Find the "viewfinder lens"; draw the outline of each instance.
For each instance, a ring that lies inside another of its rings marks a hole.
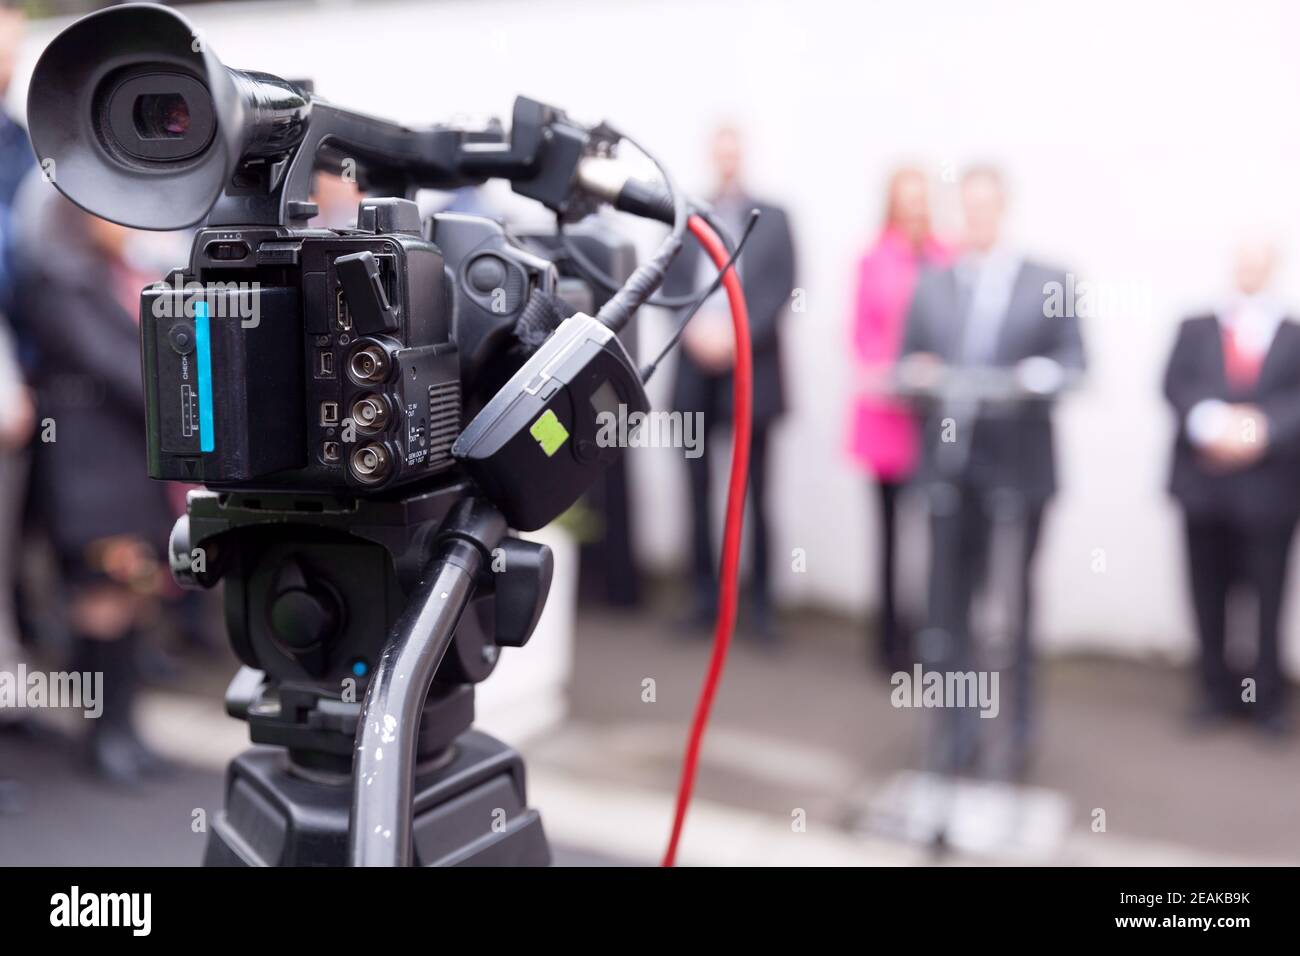
[[[183,138],[189,130],[191,121],[189,105],[180,93],[169,93],[157,94],[151,93],[138,96],[135,101],[133,113],[136,130],[141,139],[151,140]]]

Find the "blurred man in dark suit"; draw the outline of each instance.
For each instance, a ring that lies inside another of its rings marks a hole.
[[[36,163],[26,131],[0,104],[0,205],[7,209],[13,204],[19,185],[29,169]],[[16,60],[25,31],[25,14],[20,5],[10,0],[0,0],[0,99],[6,96],[12,79]]]
[[[15,334],[14,279],[11,257],[13,235],[12,204],[20,179],[36,162],[24,129],[10,117],[2,102],[8,92],[25,29],[25,14],[16,4],[0,1],[0,672],[13,670],[21,655],[14,585],[19,557],[22,517],[27,485],[28,446],[35,422],[33,402],[25,379],[24,359],[29,358]],[[31,724],[17,712],[0,710],[0,731],[31,732]]]
[[[1300,511],[1300,328],[1267,291],[1276,256],[1268,242],[1244,243],[1236,255],[1235,292],[1217,312],[1189,318],[1181,324],[1165,377],[1165,391],[1178,421],[1170,489],[1185,511],[1190,580],[1201,649],[1200,675],[1202,695],[1193,709],[1193,721],[1204,724],[1246,708],[1268,732],[1281,733],[1289,729],[1284,707],[1285,684],[1279,664],[1279,622],[1292,538]],[[1254,668],[1234,680],[1226,660],[1228,598],[1236,585],[1254,595],[1257,611],[1257,651]]]
[[[767,476],[770,429],[785,408],[779,326],[789,308],[795,273],[794,244],[785,211],[750,194],[743,183],[743,143],[738,130],[725,126],[715,132],[711,151],[717,184],[711,199],[718,222],[738,239],[752,209],[758,209],[761,215],[737,264],[748,307],[753,356],[753,409],[748,528],[752,533],[751,627],[758,636],[769,640],[775,637],[771,605],[770,570],[770,530],[766,508]],[[686,327],[675,386],[674,407],[685,414],[702,413],[706,435],[730,423],[734,337],[725,293],[719,289]],[[693,624],[710,625],[716,609],[718,558],[713,543],[710,490],[713,458],[706,439],[703,455],[687,459],[692,505]],[[664,291],[667,296],[684,295],[711,282],[717,271],[692,237],[666,277]]]
[[[41,319],[32,325],[41,359],[35,384],[43,433],[35,447],[41,479],[34,489],[60,566],[69,625],[75,640],[73,670],[103,674],[102,716],[90,722],[87,753],[90,768],[107,781],[133,785],[167,768],[137,735],[133,711],[139,680],[137,641],[157,619],[159,597],[167,585],[165,546],[174,517],[164,483],[152,481],[145,472],[145,402],[138,329],[140,290],[157,281],[158,273],[132,256],[133,231],[81,211],[34,171],[20,189],[17,207],[20,227],[17,248],[18,299],[23,313]]]
[[[1056,488],[1052,425],[1048,404],[1037,401],[988,418],[977,411],[969,420],[948,421],[937,414],[924,423],[919,479],[931,489],[932,531],[930,632],[943,646],[921,654],[951,670],[968,671],[976,667],[970,617],[972,598],[988,563],[994,508],[1001,503],[1015,510],[1014,526],[1021,532],[1017,573],[1018,603],[1011,678],[1010,734],[1003,772],[1016,777],[1025,769],[1030,753],[1032,688],[1031,569],[1045,506]],[[1049,290],[1065,288],[1066,273],[1027,260],[1005,242],[1002,230],[1007,195],[1001,174],[990,166],[967,170],[960,187],[965,230],[962,254],[952,267],[921,272],[909,311],[902,350],[907,365],[1020,370],[1052,363],[1061,370],[1083,370],[1084,354],[1077,316],[1069,308],[1063,316],[1048,308]],[[949,770],[968,769],[977,755],[975,713],[953,708],[946,752],[935,756]],[[939,461],[953,428],[962,430],[969,450],[959,474],[953,474]]]

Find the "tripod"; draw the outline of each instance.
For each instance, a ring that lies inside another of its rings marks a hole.
[[[553,561],[548,547],[509,536],[502,516],[458,479],[371,500],[273,493],[195,491],[171,535],[172,570],[181,583],[205,587],[224,581],[226,627],[242,667],[226,691],[226,710],[249,724],[253,747],[228,766],[224,808],[214,820],[204,865],[547,865],[551,857],[538,813],[527,806],[522,758],[508,746],[472,729],[473,685],[492,672],[502,646],[523,646],[537,623],[550,585]]]

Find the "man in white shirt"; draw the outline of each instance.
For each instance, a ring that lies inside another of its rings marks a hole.
[[[1178,417],[1170,489],[1184,509],[1191,588],[1200,645],[1200,682],[1192,716],[1197,725],[1237,714],[1251,715],[1266,730],[1279,735],[1288,729],[1279,653],[1279,623],[1291,542],[1300,511],[1300,329],[1268,290],[1277,255],[1269,242],[1243,243],[1236,255],[1233,293],[1214,313],[1192,317],[1181,323],[1165,377],[1165,393]],[[1234,672],[1227,659],[1229,596],[1237,586],[1253,595],[1256,607],[1254,663],[1243,672]]]
[[[932,538],[928,645],[944,649],[920,654],[938,669],[965,671],[983,666],[972,627],[971,608],[975,592],[985,581],[998,502],[1013,503],[1014,525],[1020,536],[1016,587],[1018,608],[1011,641],[1014,658],[1003,679],[1009,698],[997,728],[1008,745],[995,772],[1016,778],[1027,770],[1037,723],[1033,682],[1032,565],[1045,508],[1056,489],[1053,433],[1048,402],[1031,402],[993,414],[978,406],[954,417],[936,405],[926,413],[917,480],[930,490]],[[962,258],[951,268],[921,272],[910,304],[903,346],[903,367],[925,368],[1025,370],[1050,366],[1057,374],[1082,372],[1086,360],[1078,319],[1072,308],[1061,316],[1048,306],[1049,291],[1067,286],[1066,272],[1021,257],[1005,240],[1006,188],[999,170],[981,165],[966,171],[960,186],[965,229]],[[973,770],[981,758],[979,733],[991,733],[994,722],[971,719],[974,713],[955,707],[947,716],[950,726],[935,764],[951,772]],[[952,464],[953,430],[960,431],[967,451],[958,467]]]

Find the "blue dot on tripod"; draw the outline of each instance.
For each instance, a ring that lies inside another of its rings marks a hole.
[[[364,677],[368,672],[368,666],[366,662],[362,660],[355,660],[352,665],[352,670],[355,676],[360,677]]]

